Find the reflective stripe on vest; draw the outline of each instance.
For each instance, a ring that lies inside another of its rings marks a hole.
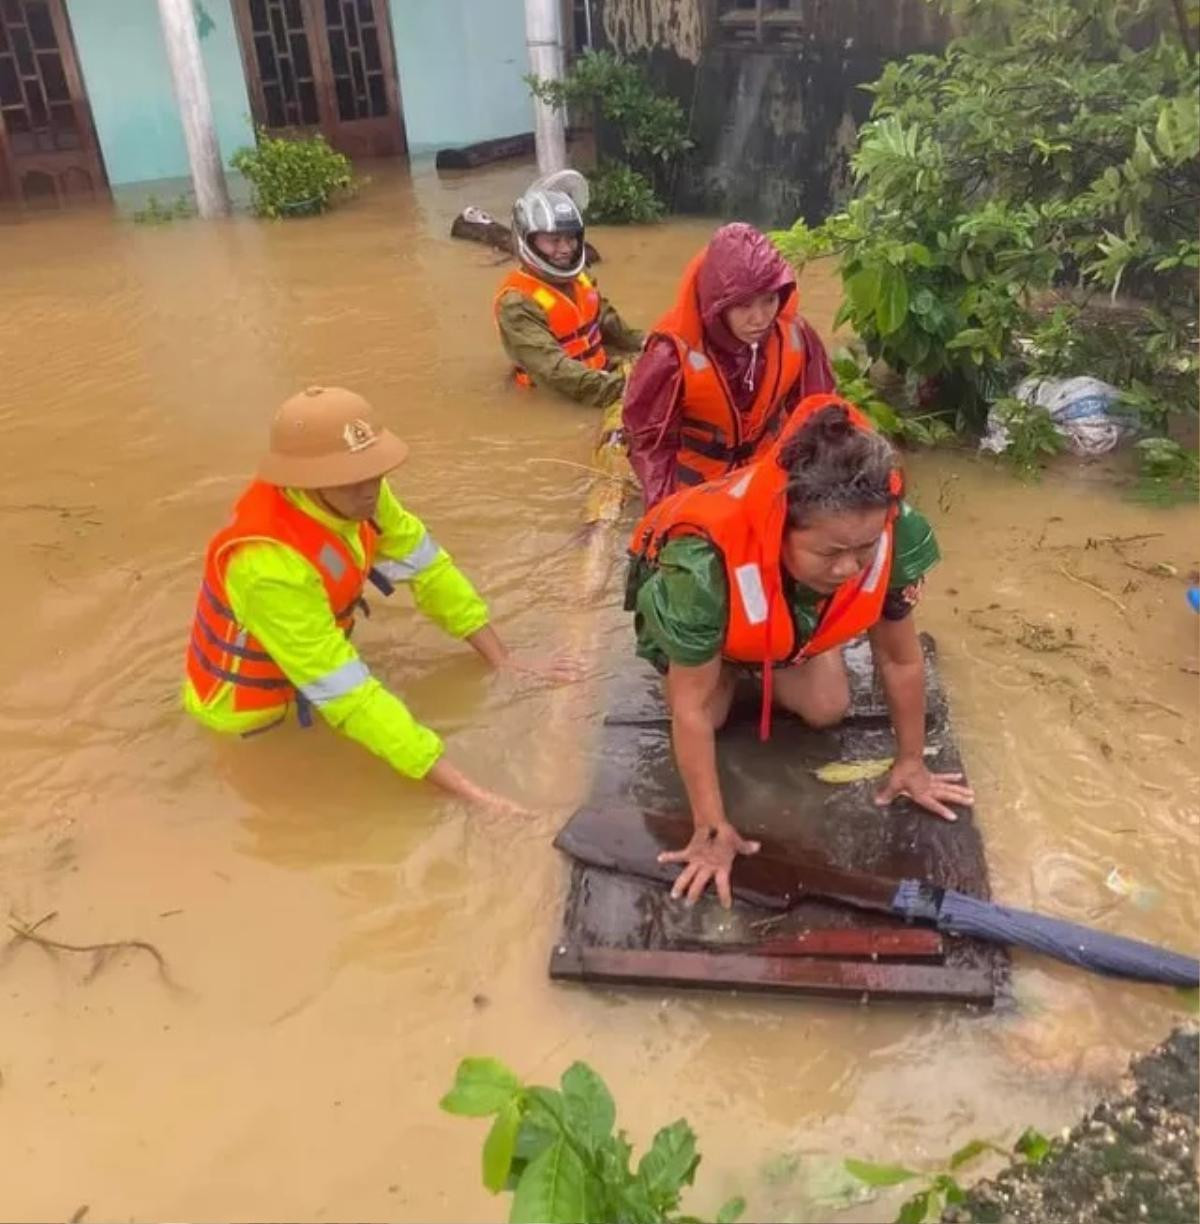
[[[629,546],[635,564],[655,569],[664,544],[679,536],[698,536],[713,546],[721,560],[729,595],[722,653],[730,661],[763,666],[764,682],[762,725],[764,738],[769,728],[771,667],[834,649],[870,628],[881,617],[893,549],[894,519],[904,488],[898,468],[893,470],[889,484],[890,507],[870,564],[823,600],[817,623],[807,642],[797,642],[794,616],[787,597],[782,566],[782,547],[786,528],[788,471],[778,462],[784,446],[813,414],[832,403],[845,407],[855,428],[871,430],[868,419],[834,395],[810,395],[798,405],[773,448],[743,470],[697,486],[679,490],[650,509],[635,528]]]
[[[389,582],[401,582],[410,581],[432,565],[437,559],[440,553],[440,548],[427,532],[412,550],[400,559],[383,558],[376,561],[375,567]]]
[[[655,333],[673,341],[679,357],[682,388],[680,398],[680,445],[676,475],[679,485],[689,485],[714,479],[759,457],[768,449],[784,424],[784,408],[804,371],[806,356],[802,329],[792,314],[794,306],[785,307],[765,343],[765,359],[762,377],[756,393],[745,410],[738,409],[722,371],[706,352],[671,331]]]
[[[599,293],[586,273],[582,273],[571,283],[561,288],[547,284],[523,269],[515,269],[505,279],[496,295],[494,310],[498,317],[500,300],[506,293],[514,292],[536,303],[546,315],[548,326],[565,355],[593,369],[604,369],[608,362],[599,324],[601,302]],[[528,373],[519,367],[514,367],[514,373],[520,385],[533,386]]]
[[[233,685],[233,709],[238,712],[285,708],[295,694],[294,686],[257,639],[237,621],[224,586],[226,566],[236,547],[257,541],[273,542],[291,549],[311,565],[319,575],[335,622],[349,636],[356,610],[361,606],[364,577],[373,560],[379,528],[369,521],[358,525],[358,544],[364,558],[360,562],[342,537],[289,501],[281,489],[256,481],[246,490],[235,507],[231,523],[211,539],[206,555],[204,578],[197,600],[187,658],[187,675],[201,701],[212,701],[223,684]]]
[[[734,567],[733,572],[738,593],[741,600],[745,617],[749,624],[756,625],[764,623],[768,615],[768,603],[764,587],[761,567],[757,563],[748,562]]]
[[[189,645],[190,655],[202,669],[222,681],[264,690],[291,690],[291,683],[287,678],[255,677],[229,671],[216,665],[198,649],[195,639]]]
[[[300,685],[298,690],[317,707],[324,705],[350,693],[367,681],[371,674],[368,667],[358,658],[350,660],[322,676]]]

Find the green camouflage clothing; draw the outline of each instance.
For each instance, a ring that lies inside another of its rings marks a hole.
[[[672,539],[662,548],[657,566],[635,577],[635,611],[636,653],[664,672],[669,662],[698,667],[721,653],[727,620],[727,589],[723,563],[714,546],[703,538],[689,535]],[[925,575],[941,557],[933,530],[924,516],[904,502],[895,524],[894,551],[884,611],[885,619],[903,619],[919,599]],[[809,639],[815,629],[821,596],[784,575],[784,588],[793,616],[799,642]]]
[[[592,369],[564,354],[550,327],[546,314],[537,302],[511,290],[500,297],[496,317],[504,349],[512,362],[526,371],[536,384],[552,388],[568,398],[589,406],[606,407],[621,398],[625,383],[625,369]],[[599,322],[602,338],[612,366],[620,356],[635,354],[641,345],[644,334],[627,326],[613,306],[602,296]]]

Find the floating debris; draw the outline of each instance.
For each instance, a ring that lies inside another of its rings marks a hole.
[[[846,761],[829,762],[813,771],[818,780],[828,784],[842,785],[871,780],[884,776],[891,768],[894,763],[894,758],[890,756],[880,758]],[[935,749],[925,748],[924,756],[929,757],[935,754]]]
[[[827,763],[814,771],[816,777],[824,783],[839,785],[875,779],[884,776],[893,765],[894,757],[853,761],[842,761]]]

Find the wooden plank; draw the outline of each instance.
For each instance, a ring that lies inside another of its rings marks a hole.
[[[991,1005],[994,999],[993,973],[987,968],[949,968],[941,966],[812,959],[790,956],[765,956],[730,953],[630,949],[559,944],[551,953],[550,978],[617,985],[665,986],[675,988],[732,989],[788,994],[818,995],[866,1001],[870,999],[940,1000]]]
[[[763,848],[755,855],[736,858],[730,879],[734,896],[765,909],[787,910],[806,897],[819,897],[890,914],[898,879],[831,867],[812,846],[760,838]],[[620,870],[664,883],[672,882],[679,872],[678,865],[658,863],[658,853],[686,846],[693,830],[690,818],[651,812],[632,812],[614,807],[583,806],[554,839],[556,848],[591,866]]]
[[[737,860],[733,873],[734,906],[722,912],[711,892],[692,907],[669,898],[667,888],[679,869],[656,863],[659,851],[684,846],[691,832],[687,800],[673,758],[660,678],[639,665],[616,666],[607,707],[614,715],[601,731],[594,782],[585,802],[555,842],[576,859],[564,905],[561,945],[709,953],[721,975],[740,956],[762,957],[761,942],[818,932],[863,929],[925,930],[927,923],[908,925],[889,911],[897,881],[912,878],[986,899],[990,893],[982,841],[969,808],[952,824],[937,820],[902,800],[884,811],[874,806],[872,783],[834,786],[820,782],[814,771],[832,761],[874,760],[895,751],[891,729],[875,722],[874,661],[864,643],[844,651],[856,716],[834,731],[818,732],[781,715],[767,744],[758,739],[759,694],[750,686],[740,692],[716,746],[726,812],[743,835],[763,842],[759,855]],[[941,989],[956,982],[936,974],[970,969],[986,994],[1002,989],[1007,958],[1003,949],[969,939],[945,937],[941,966],[924,957],[858,959],[859,967],[932,972]],[[935,717],[928,734],[933,769],[952,771],[961,768],[938,675],[934,645],[925,638],[927,708]],[[785,956],[783,947],[768,959],[813,965],[813,956]],[[854,960],[847,954],[820,958],[826,965]],[[746,987],[744,982],[718,983],[726,988]],[[844,982],[837,993],[851,996]]]
[[[765,956],[803,956],[825,958],[900,960],[941,960],[945,954],[942,936],[935,930],[907,927],[893,928],[853,927],[842,929],[825,929],[811,930],[765,939],[752,945],[730,945],[730,949]],[[712,947],[712,951],[724,951],[719,947]]]

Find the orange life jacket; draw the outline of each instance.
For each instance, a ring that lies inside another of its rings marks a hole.
[[[806,356],[802,331],[797,319],[796,293],[792,293],[780,310],[765,342],[765,367],[752,402],[746,410],[739,411],[723,374],[707,347],[696,291],[696,279],[705,255],[702,250],[686,268],[676,303],[656,324],[651,334],[669,339],[677,350],[680,372],[681,444],[677,459],[676,483],[689,486],[712,480],[757,458],[773,443],[783,426],[785,402],[804,372]]]
[[[494,313],[498,315],[500,297],[509,292],[516,292],[536,302],[546,314],[549,326],[565,355],[593,369],[605,369],[608,359],[602,341],[600,329],[601,298],[595,285],[586,273],[580,273],[570,285],[551,285],[521,267],[510,272],[501,285],[494,301]],[[528,387],[534,384],[528,373],[518,366],[514,368],[514,377],[519,385]]]
[[[227,564],[236,546],[253,541],[271,541],[291,547],[314,567],[322,579],[337,624],[348,636],[353,628],[355,611],[362,603],[363,584],[371,569],[379,531],[371,521],[361,522],[358,529],[365,560],[360,563],[342,538],[292,504],[278,487],[255,480],[237,501],[230,523],[213,537],[207,548],[203,580],[197,602],[187,659],[187,674],[201,701],[207,701],[224,682],[234,685],[234,710],[251,711],[279,708],[282,715],[297,694],[289,680],[256,638],[239,625],[229,604],[224,581]],[[304,720],[306,704],[298,703]]]
[[[763,739],[769,737],[772,665],[793,663],[835,648],[866,631],[880,619],[887,590],[893,551],[893,525],[903,490],[901,472],[894,468],[891,481],[892,503],[871,564],[824,599],[815,629],[809,640],[797,643],[794,619],[784,591],[781,555],[786,522],[788,473],[777,460],[785,444],[812,414],[833,403],[845,406],[858,429],[872,429],[868,418],[834,394],[806,396],[788,420],[774,446],[760,460],[711,482],[679,490],[653,507],[636,526],[629,545],[633,560],[654,567],[665,544],[674,537],[692,535],[703,537],[716,548],[724,567],[729,601],[722,656],[733,662],[763,666],[763,704],[760,732]]]

